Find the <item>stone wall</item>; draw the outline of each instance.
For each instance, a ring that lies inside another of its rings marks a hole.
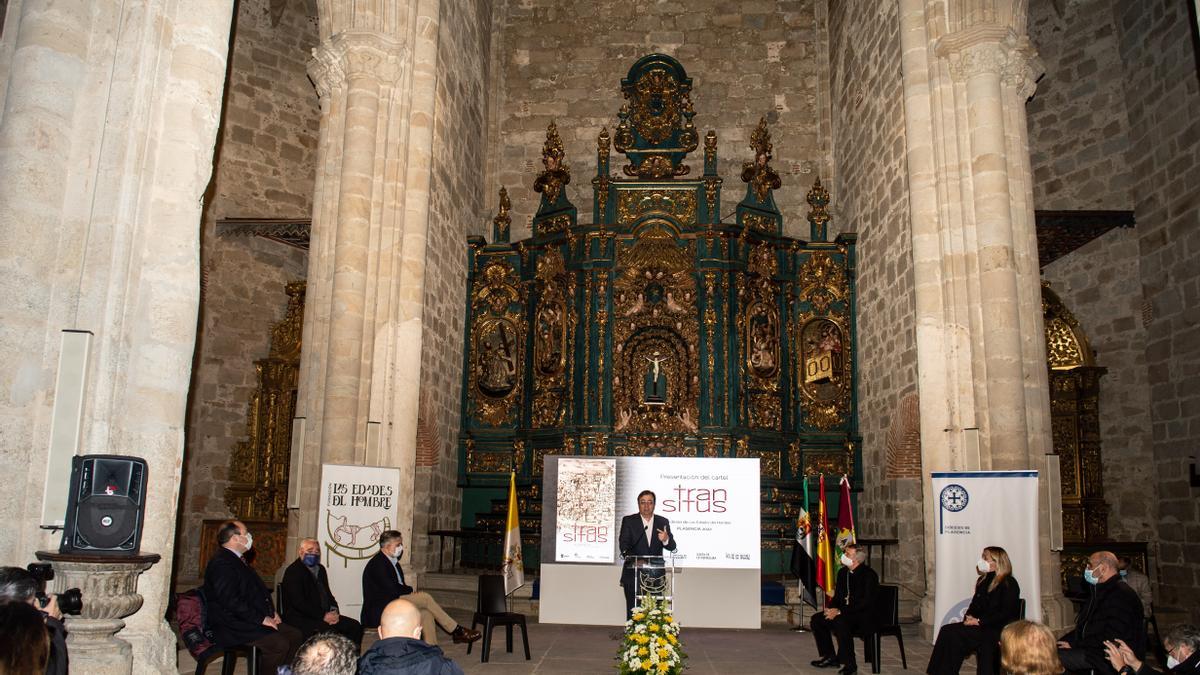
[[[286,282],[305,278],[308,258],[303,251],[261,238],[217,236],[215,221],[224,218],[307,218],[311,215],[319,100],[305,72],[309,51],[316,41],[316,23],[300,0],[292,0],[275,23],[272,19],[269,0],[242,0],[238,5],[224,110],[216,155],[217,162],[204,213],[201,257],[204,278],[186,438],[184,487],[178,533],[177,577],[188,580],[200,575],[199,540],[202,520],[232,516],[224,502],[229,456],[235,444],[246,438],[246,407],[257,384],[254,361],[268,356],[272,326],[283,318],[287,307]]]
[[[1165,603],[1190,609],[1192,620],[1200,619],[1200,489],[1188,486],[1189,466],[1196,466],[1200,440],[1200,342],[1200,221],[1200,88],[1187,3],[1170,0],[1149,0],[1138,3],[1113,3],[1121,57],[1126,69],[1125,97],[1130,129],[1129,160],[1134,181],[1132,189],[1139,244],[1142,291],[1147,304],[1146,361],[1150,391],[1151,430],[1157,485],[1159,599]]]
[[[896,1],[859,0],[831,4],[829,22],[834,154],[839,180],[830,188],[842,229],[858,231],[858,297],[859,411],[863,442],[863,491],[859,502],[860,532],[865,536],[899,538],[899,551],[889,551],[890,569],[883,572],[895,580],[899,569],[921,569],[922,562],[923,517],[921,495],[919,429],[915,398],[917,381],[914,324],[915,306],[905,149],[904,107],[900,61],[899,24]],[[925,594],[920,575],[906,575],[906,601]]]
[[[489,199],[484,193],[484,173],[487,151],[487,113],[492,11],[491,0],[443,3],[438,48],[437,100],[430,213],[426,263],[420,402],[413,551],[416,565],[435,565],[437,550],[421,533],[438,529],[457,529],[460,497],[457,487],[457,437],[460,423],[464,317],[466,302],[466,236],[488,220]]]
[[[1043,277],[1079,322],[1095,353],[1097,364],[1108,371],[1101,381],[1100,413],[1105,498],[1110,507],[1109,532],[1111,538],[1120,541],[1146,541],[1155,538],[1155,527],[1153,454],[1150,439],[1149,391],[1145,361],[1146,328],[1143,322],[1141,289],[1138,267],[1138,233],[1132,229],[1116,229],[1043,268]]]
[[[702,136],[711,128],[718,132],[718,170],[724,179],[722,211],[730,215],[746,190],[739,178],[741,163],[751,158],[748,140],[760,117],[767,116],[774,146],[774,162],[784,182],[774,196],[784,215],[787,235],[808,237],[806,193],[817,175],[828,177],[827,95],[824,75],[825,35],[817,17],[817,0],[703,0],[645,3],[586,0],[507,0],[499,13],[496,31],[502,35],[494,56],[499,91],[495,115],[498,138],[489,190],[505,184],[513,201],[513,241],[529,236],[529,220],[539,201],[531,188],[540,166],[547,125],[556,119],[573,179],[566,191],[585,221],[590,221],[597,135],[603,126],[613,131],[623,99],[619,82],[638,58],[657,51],[678,58],[693,81],[695,123]],[[692,176],[702,171],[702,153],[692,154]],[[623,156],[614,155],[612,171],[620,175]]]
[[[1082,0],[1066,3],[1032,2],[1029,8],[1029,34],[1046,69],[1027,108],[1035,209],[1041,210],[1132,209],[1130,164],[1125,160],[1129,145],[1129,122],[1125,106],[1125,84],[1110,0]],[[1056,4],[1064,7],[1060,16]]]

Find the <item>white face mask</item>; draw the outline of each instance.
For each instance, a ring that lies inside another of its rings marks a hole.
[[[991,567],[989,562],[984,559],[980,559],[976,565],[978,571],[982,574],[986,574],[991,571]]]
[[[248,551],[252,548],[253,544],[253,537],[251,533],[247,532],[245,535],[246,541],[246,550]]]
[[[854,560],[844,553],[840,558],[841,564],[846,567],[852,567]]]
[[[1168,670],[1173,669],[1178,666],[1180,662],[1172,656],[1168,656],[1166,664]]]
[[[403,553],[404,549],[403,544],[398,544],[395,550],[395,559],[399,560]]]

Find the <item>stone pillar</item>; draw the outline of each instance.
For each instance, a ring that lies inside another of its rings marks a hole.
[[[135,454],[149,463],[143,544],[168,558],[172,555],[183,449],[182,438],[198,311],[200,209],[211,171],[225,75],[231,13],[228,0],[132,0],[122,3],[97,3],[86,0],[25,0],[10,4],[4,42],[13,45],[0,84],[7,91],[0,132],[0,296],[7,299],[0,340],[0,474],[8,479],[0,516],[10,526],[0,541],[0,559],[11,565],[31,560],[35,551],[57,545],[56,536],[41,529],[41,503],[46,490],[65,489],[66,475],[47,476],[47,459],[61,330],[74,329],[93,333],[78,454]],[[168,672],[176,669],[175,638],[163,618],[171,591],[169,566],[157,565],[140,580],[145,606],[129,618],[117,636],[130,644],[135,672]]]
[[[928,0],[899,0],[916,299],[923,471],[1037,468],[1045,481],[1045,453],[1050,451],[1049,410],[1039,284],[1024,103],[1031,94],[1041,66],[1025,34],[1024,5],[1014,4],[998,8],[982,0],[972,0],[950,6]],[[1039,571],[1045,620],[1053,626],[1065,625],[1070,613],[1059,588],[1057,554],[1050,551],[1048,507],[1043,502],[1040,532],[1044,553]],[[926,595],[921,609],[927,627],[932,619],[935,517],[926,477]]]
[[[424,294],[425,244],[428,227],[440,0],[392,1],[378,16],[367,11],[347,15],[330,2],[319,3],[322,39],[309,68],[321,99],[322,112],[304,338],[297,414],[307,418],[301,457],[293,457],[304,466],[298,517],[291,522],[290,536],[310,536],[317,524],[320,465],[333,462],[401,467],[398,529],[411,536]]]
[[[59,593],[75,587],[82,591],[82,609],[79,615],[64,615],[68,633],[67,644],[71,662],[95,675],[129,675],[134,671],[131,643],[116,637],[116,633],[126,626],[122,619],[136,613],[143,606],[143,597],[137,593],[138,577],[161,559],[157,554],[150,554],[127,557],[68,555],[40,551],[36,553],[39,560],[51,562],[55,572],[53,587],[46,592]]]

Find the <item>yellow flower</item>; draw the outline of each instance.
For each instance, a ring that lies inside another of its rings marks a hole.
[[[650,669],[652,665],[650,660],[648,659],[647,659],[642,661],[642,669],[645,670],[650,670]]]
[[[676,644],[677,642],[677,638],[673,635],[668,635],[667,638],[671,643],[672,644]]]
[[[661,672],[667,672],[670,668],[670,664],[663,662],[658,663],[658,670]]]
[[[669,624],[673,622],[673,617],[669,616],[664,617],[664,622]]]
[[[639,621],[645,617],[645,613],[636,613],[632,616],[634,621]]]
[[[657,653],[660,660],[667,659],[670,653],[667,649],[658,649]]]
[[[660,628],[659,624],[657,624],[651,623],[653,624],[649,624],[648,629],[649,632],[658,632]]]
[[[647,648],[643,647],[642,647],[638,649],[637,655],[640,656],[645,656],[649,653]]]
[[[662,637],[659,637],[655,638],[656,643],[661,646],[665,646],[667,644],[667,640]]]

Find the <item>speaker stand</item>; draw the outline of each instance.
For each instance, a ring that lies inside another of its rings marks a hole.
[[[143,598],[137,592],[137,579],[141,573],[160,561],[160,556],[156,554],[114,556],[110,555],[66,554],[39,550],[36,554],[38,560],[51,563],[55,573],[47,593],[60,593],[69,588],[80,588],[82,592],[82,612],[79,616],[65,615],[68,650],[72,664],[86,664],[86,672],[96,675],[132,675],[132,646],[115,635],[126,626],[123,619],[137,612],[143,604]]]

